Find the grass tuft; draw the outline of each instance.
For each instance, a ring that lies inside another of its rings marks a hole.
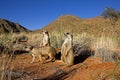
[[[116,49],[117,45],[116,41],[114,41],[114,39],[110,37],[105,37],[103,36],[99,38],[96,38],[95,42],[92,44],[92,49],[95,50],[95,55],[93,56],[101,58],[103,62],[110,61],[111,62],[115,60],[114,57],[115,59],[115,54],[114,50]]]

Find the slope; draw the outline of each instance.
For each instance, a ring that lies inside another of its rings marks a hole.
[[[22,26],[17,23],[15,23],[5,19],[1,19],[0,17],[0,33],[7,33],[11,32],[16,33],[25,32],[29,32],[29,30]]]
[[[106,34],[107,35],[114,32],[115,35],[119,35],[120,33],[120,20],[117,21],[115,26],[113,27],[112,28],[111,21],[108,19],[104,19],[104,18],[100,16],[93,18],[89,18],[83,19],[76,16],[70,15],[63,15],[59,17],[51,23],[44,27],[38,30],[33,31],[36,32],[41,32],[43,30],[48,30],[50,32],[65,32],[80,33],[85,32],[89,34],[98,34],[98,35],[102,33]]]

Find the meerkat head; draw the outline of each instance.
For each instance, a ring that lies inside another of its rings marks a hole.
[[[33,46],[29,45],[25,46],[24,45],[24,49],[27,51],[31,51],[33,48]]]
[[[43,35],[48,35],[48,31],[44,30],[43,32],[42,30]]]
[[[73,35],[67,32],[67,33],[64,34],[68,39],[73,40]]]

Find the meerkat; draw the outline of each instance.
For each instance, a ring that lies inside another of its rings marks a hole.
[[[37,57],[39,57],[39,61],[43,63],[46,63],[52,61],[52,62],[56,60],[55,59],[56,51],[54,47],[50,46],[40,47],[26,46],[25,49],[27,51],[29,51],[32,56],[32,61],[29,63],[33,63],[35,59],[35,57],[39,56]],[[47,56],[47,61],[46,59]]]
[[[65,34],[66,38],[63,43],[61,49],[61,60],[68,66],[70,66],[74,64],[74,59],[73,48],[72,43],[73,45],[73,35],[69,34],[71,33],[67,33]]]
[[[46,46],[50,46],[50,40],[48,31],[43,31],[42,33],[43,35],[41,47],[42,45],[43,47]]]

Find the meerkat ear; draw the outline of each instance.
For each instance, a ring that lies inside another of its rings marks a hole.
[[[39,34],[43,34],[44,30],[41,30],[43,31]]]
[[[65,34],[64,32],[64,36],[67,36],[66,32]]]
[[[46,32],[47,31],[43,29],[42,32]]]

